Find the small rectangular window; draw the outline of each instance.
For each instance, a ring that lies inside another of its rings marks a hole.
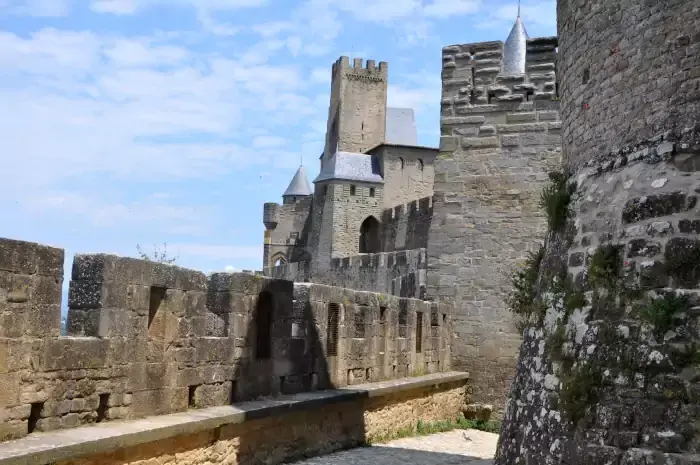
[[[193,386],[189,386],[188,391],[188,408],[195,408],[196,406],[196,390],[198,386],[194,385]]]
[[[103,394],[99,394],[99,401],[97,411],[97,415],[96,422],[99,423],[107,419],[107,415],[109,408],[109,401],[110,393],[105,393]]]
[[[370,188],[369,191],[369,196],[371,197],[375,197],[375,188]]]
[[[44,402],[38,402],[36,403],[32,403],[30,408],[30,412],[28,420],[28,434],[33,433],[36,429],[42,413],[44,406]]]
[[[366,314],[364,308],[358,308],[355,312],[354,318],[355,318],[355,331],[354,338],[365,338],[365,332]]]
[[[339,326],[340,312],[340,305],[336,303],[330,303],[328,306],[327,335],[327,356],[337,356],[338,352]]]
[[[351,185],[350,188],[350,195],[352,195],[352,196],[356,195],[356,187],[355,185]]]
[[[416,317],[416,342],[415,340],[416,346],[416,353],[422,353],[422,332],[423,312],[417,312]]]
[[[153,324],[156,319],[159,310],[162,303],[165,298],[167,290],[166,288],[152,286],[150,289],[150,297],[149,306],[148,325],[149,333],[151,333]]]
[[[229,403],[233,405],[236,401],[237,386],[237,382],[235,381],[231,381],[231,386],[229,396]]]

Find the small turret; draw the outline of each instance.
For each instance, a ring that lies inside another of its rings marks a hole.
[[[286,204],[295,203],[300,198],[312,196],[313,192],[307,179],[303,165],[301,164],[283,195],[283,203]]]
[[[520,75],[525,74],[526,56],[526,47],[529,37],[520,16],[520,5],[518,5],[518,15],[514,25],[504,45],[503,58],[503,74],[508,75]]]

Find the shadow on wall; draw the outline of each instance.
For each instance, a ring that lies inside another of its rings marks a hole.
[[[234,340],[236,360],[234,370],[236,385],[232,387],[232,401],[249,400],[264,397],[326,389],[333,387],[324,349],[308,295],[300,295],[307,289],[303,287],[295,288],[294,283],[289,281],[273,280],[252,276],[244,283],[250,288],[244,289],[240,296],[235,294],[236,275],[219,274],[210,277],[210,293],[212,304],[217,300],[214,296],[222,287],[230,292],[232,300],[243,304],[247,311],[234,324],[245,329],[245,334],[236,333]],[[209,309],[215,309],[215,305],[210,305]]]
[[[216,320],[229,321],[233,324],[234,362],[232,379],[229,385],[229,403],[254,400],[278,406],[280,413],[294,413],[281,395],[335,388],[326,355],[337,355],[340,312],[333,312],[329,315],[314,314],[308,286],[295,286],[293,282],[266,279],[256,275],[241,275],[220,273],[209,276],[207,306]],[[365,442],[364,411],[355,409],[342,408],[337,412],[321,417],[311,412],[297,412],[298,420],[290,431],[289,422],[282,424],[283,419],[268,418],[259,422],[246,422],[245,432],[231,430],[231,436],[238,438],[236,463],[247,464],[288,462],[361,445]],[[207,388],[202,386],[194,388],[192,407],[207,407],[209,403]],[[256,420],[255,410],[246,413],[246,420]],[[212,405],[222,405],[224,399],[213,399]],[[327,332],[324,339],[317,325]],[[279,447],[280,442],[288,442],[288,447]]]
[[[300,416],[300,421],[267,418],[216,433],[216,441],[224,437],[238,438],[239,463],[261,463],[261,440],[269,441],[286,460],[363,444],[366,430],[363,408],[349,402],[328,406],[328,399],[319,399],[320,413],[291,411],[295,406],[279,396],[450,370],[451,306],[315,284],[295,283],[247,273],[219,273],[207,276],[197,271],[135,259],[101,254],[75,256],[69,289],[68,336],[59,336],[64,250],[0,237],[0,419],[0,441],[21,438],[29,434],[84,426],[100,422],[127,420],[254,400],[266,409],[246,409],[247,419],[259,419],[257,411],[271,409]]]

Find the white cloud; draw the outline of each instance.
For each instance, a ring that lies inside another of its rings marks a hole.
[[[155,45],[150,39],[117,39],[111,46],[107,46],[104,53],[114,66],[121,67],[135,67],[146,66],[148,67],[166,65],[173,66],[181,63],[190,56],[190,52],[186,48],[168,45],[164,46]]]
[[[240,169],[246,165],[272,163],[281,167],[296,164],[298,153],[264,149],[278,146],[264,142],[254,158],[248,155],[249,134],[261,120],[266,125],[285,125],[318,112],[317,103],[302,94],[310,84],[296,66],[247,63],[216,55],[196,54],[161,37],[129,38],[97,35],[89,32],[76,32],[43,29],[26,38],[5,32],[0,33],[0,66],[6,71],[0,91],[0,100],[14,111],[0,114],[0,134],[8,161],[5,168],[17,172],[36,172],[30,179],[16,179],[1,183],[0,192],[30,191],[37,185],[51,184],[77,173],[103,173],[126,178],[197,177],[226,174],[228,169]],[[37,173],[34,166],[43,166]]]
[[[484,0],[394,0],[390,1],[364,0],[327,0],[330,4],[338,10],[352,14],[359,20],[384,23],[400,20],[418,20],[427,18],[444,19],[450,17],[475,13],[481,10]]]
[[[91,2],[90,7],[93,11],[100,13],[109,13],[117,15],[126,15],[135,13],[139,7],[139,0],[95,0]]]
[[[331,80],[331,71],[327,68],[316,68],[311,71],[310,77],[313,82],[325,84],[330,84]]]
[[[154,233],[182,234],[198,236],[204,236],[210,233],[208,218],[212,212],[211,207],[184,206],[165,202],[161,199],[153,197],[130,203],[111,203],[97,197],[63,191],[61,192],[47,192],[23,199],[23,207],[38,217],[56,215],[64,220],[78,221],[97,229],[112,229],[116,227],[127,229],[131,226],[145,229]]]
[[[521,17],[526,27],[536,25],[540,27],[556,31],[556,0],[544,0],[540,1],[535,1],[523,2],[521,6]],[[517,15],[518,7],[517,2],[513,2],[491,10],[488,19],[477,24],[480,29],[494,28],[506,28],[512,26],[513,22]]]
[[[423,14],[428,17],[440,18],[441,19],[457,15],[461,15],[474,13],[480,10],[482,4],[482,0],[433,0],[423,7]]]
[[[252,30],[257,33],[266,38],[276,36],[284,32],[293,31],[295,28],[295,24],[290,21],[273,21],[264,23],[256,24],[252,26]]]
[[[440,76],[425,70],[416,73],[400,76],[401,80],[401,84],[395,85],[390,84],[388,90],[388,106],[413,108],[418,112],[424,110],[428,107],[435,107],[439,106],[441,91],[441,83]]]
[[[44,17],[59,17],[67,15],[70,10],[71,0],[0,0],[0,17],[4,13],[10,15]]]
[[[259,136],[254,138],[252,143],[254,148],[264,148],[279,147],[285,145],[286,141],[284,138],[276,136]]]
[[[400,19],[413,15],[421,9],[421,0],[395,0],[389,1],[363,0],[334,0],[336,7],[341,10],[349,12],[356,16],[360,20],[384,22]]]
[[[93,0],[90,5],[91,10],[99,13],[124,14],[133,14],[141,10],[157,6],[183,6],[194,7],[200,10],[211,11],[227,11],[250,7],[258,7],[264,5],[267,0]]]
[[[224,271],[228,273],[240,272],[241,270],[231,265],[227,265],[224,267]]]
[[[241,260],[262,259],[263,253],[262,245],[248,246],[215,245],[207,244],[184,243],[173,243],[168,245],[168,248],[179,255],[219,260]]]

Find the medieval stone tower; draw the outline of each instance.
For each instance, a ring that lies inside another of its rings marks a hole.
[[[385,141],[386,127],[386,110],[388,79],[388,64],[381,61],[377,67],[374,60],[368,60],[363,64],[363,59],[356,57],[351,65],[348,57],[342,57],[333,64],[331,90],[325,149],[321,157],[321,173],[314,182],[316,186],[315,206],[316,214],[312,242],[315,246],[314,262],[317,268],[327,268],[331,258],[348,256],[359,253],[357,227],[365,228],[362,251],[379,252],[379,223],[382,208],[383,180],[375,157],[364,155],[368,150],[377,147]]]
[[[453,363],[468,372],[480,374],[472,379],[473,397],[478,402],[492,404],[499,410],[507,394],[519,347],[521,332],[504,304],[511,286],[509,274],[528,253],[540,247],[546,231],[546,220],[538,204],[541,191],[548,178],[547,173],[559,165],[561,157],[561,125],[556,85],[557,39],[553,38],[528,39],[525,27],[518,16],[506,43],[494,42],[446,46],[442,52],[442,93],[440,154],[435,164],[433,215],[427,247],[427,295],[436,300],[456,303]]]
[[[470,383],[474,403],[492,404],[498,413],[504,404],[521,341],[521,330],[505,307],[512,269],[543,243],[548,223],[539,205],[540,194],[548,179],[547,173],[559,166],[561,158],[561,125],[556,80],[557,38],[529,39],[523,21],[518,16],[505,43],[501,41],[447,46],[442,53],[441,139],[439,149],[418,146],[412,110],[386,107],[388,65],[342,57],[333,66],[327,137],[313,196],[296,197],[297,203],[264,205],[268,242],[265,263],[267,275],[427,299],[455,306],[453,365],[475,375]],[[290,257],[288,265],[270,266],[283,257]]]
[[[327,124],[326,144],[323,155],[328,158],[337,151],[356,153],[363,153],[385,141],[386,125],[386,112],[388,81],[388,64],[382,61],[377,68],[375,60],[368,60],[363,68],[363,58],[354,58],[352,66],[348,57],[341,57],[332,66],[331,94]]]
[[[700,230],[698,198],[700,187],[700,2],[696,0],[645,1],[641,0],[559,0],[557,9],[559,38],[559,86],[561,98],[564,161],[561,175],[553,179],[545,193],[549,224],[546,245],[529,266],[528,276],[538,277],[523,289],[522,311],[530,316],[504,418],[496,464],[697,464],[700,451],[700,299]]]
[[[427,225],[420,229],[421,240],[415,240],[405,227],[397,233],[396,223],[410,221],[403,213],[409,210],[427,217],[433,184],[433,162],[437,154],[436,148],[417,146],[417,133],[412,108],[387,108],[388,63],[358,58],[340,57],[333,65],[326,139],[324,150],[320,158],[320,173],[314,180],[313,196],[307,188],[308,182],[302,169],[297,172],[283,198],[283,204],[265,203],[264,220],[266,231],[264,263],[266,267],[290,264],[284,269],[273,270],[276,276],[305,280],[329,281],[328,271],[336,266],[332,260],[396,250],[422,248],[427,240]],[[408,273],[397,270],[395,280],[417,271],[417,262],[413,259]],[[386,291],[402,287],[386,280],[385,274]],[[392,265],[384,261],[377,269]]]

